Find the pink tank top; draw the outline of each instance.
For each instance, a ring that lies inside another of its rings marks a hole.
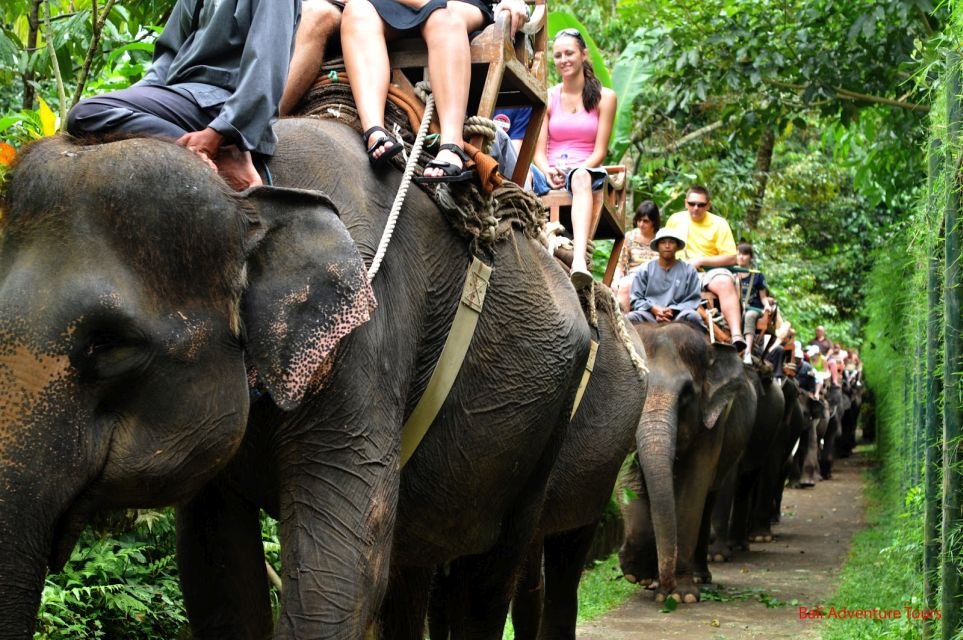
[[[594,150],[596,137],[599,125],[599,112],[598,107],[587,113],[581,103],[576,113],[568,113],[562,108],[560,99],[561,85],[557,85],[549,90],[549,108],[551,112],[548,124],[548,138],[546,152],[550,166],[556,166],[561,153],[567,153],[567,163],[569,167],[582,166]]]

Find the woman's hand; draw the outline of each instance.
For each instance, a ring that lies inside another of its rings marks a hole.
[[[564,186],[566,173],[558,168],[553,166],[549,170],[547,177],[549,184],[555,189],[560,189]]]

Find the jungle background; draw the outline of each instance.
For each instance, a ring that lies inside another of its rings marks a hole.
[[[629,165],[634,203],[653,199],[665,215],[681,209],[686,186],[696,182],[710,186],[714,211],[728,219],[738,240],[750,240],[783,313],[806,341],[820,323],[832,339],[860,351],[875,399],[878,467],[871,480],[878,488],[869,515],[873,536],[857,542],[838,595],[848,606],[942,608],[943,620],[927,626],[826,625],[831,637],[963,637],[959,619],[963,536],[959,481],[961,413],[958,272],[960,61],[963,9],[954,3],[923,0],[572,0],[551,2],[550,30],[575,25],[591,38],[599,75],[618,93],[619,107],[609,158]],[[173,0],[4,0],[0,14],[0,173],[23,143],[57,131],[67,109],[81,97],[128,86],[143,75]],[[176,577],[171,513],[150,511],[113,515],[88,530],[62,573],[48,577],[37,638],[188,638]],[[277,543],[270,522],[264,524],[268,560],[277,564]],[[600,244],[595,262],[604,264],[606,247]]]

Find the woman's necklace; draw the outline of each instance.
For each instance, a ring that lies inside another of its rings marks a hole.
[[[574,95],[568,94],[563,91],[562,94],[562,99],[563,107],[565,111],[575,114],[578,110],[578,106],[581,101],[581,93]]]

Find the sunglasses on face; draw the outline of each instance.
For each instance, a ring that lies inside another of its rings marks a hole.
[[[584,38],[578,30],[574,28],[568,28],[560,30],[556,33],[555,38],[556,39],[563,36],[572,37],[576,39],[584,46],[585,42]]]
[[[707,206],[709,202],[701,202],[687,201],[686,204],[691,207],[699,208],[703,208]]]

